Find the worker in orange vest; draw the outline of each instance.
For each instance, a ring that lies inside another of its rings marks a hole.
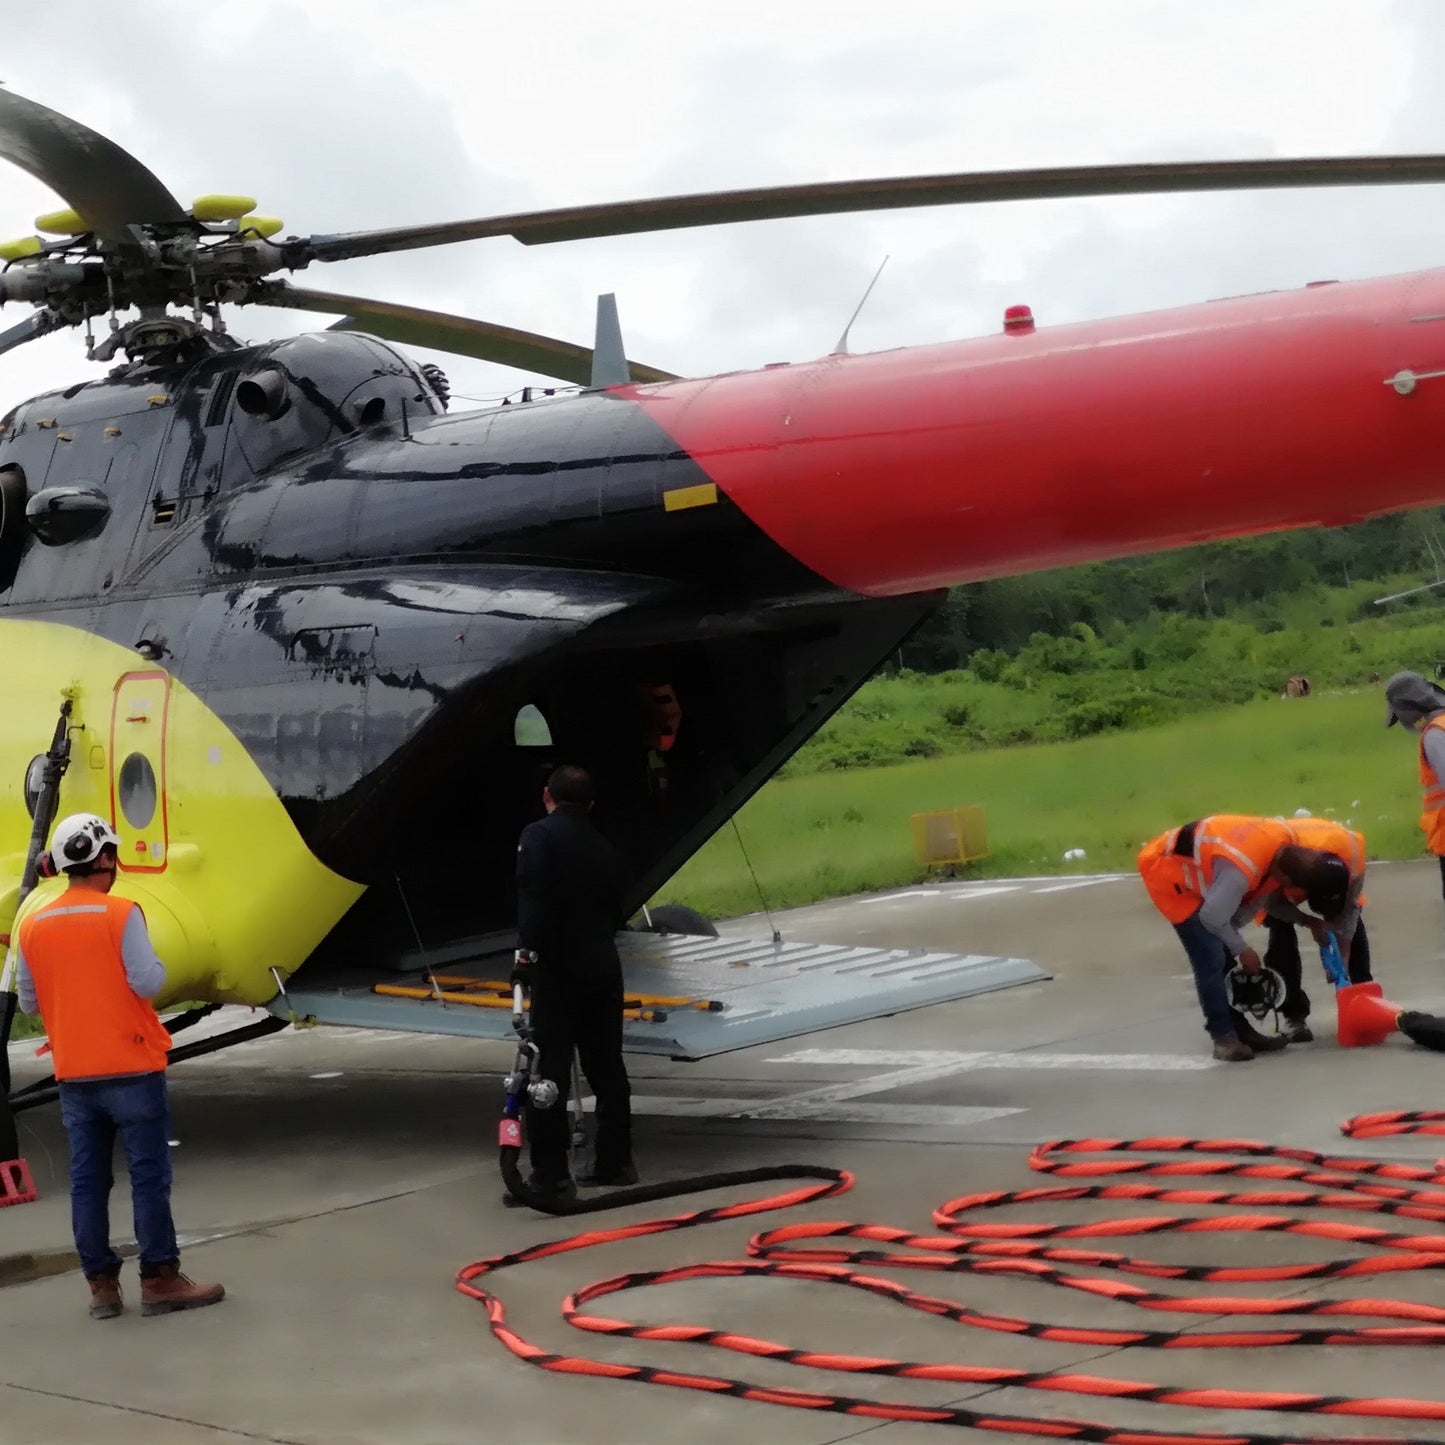
[[[1387,703],[1387,727],[1399,723],[1420,734],[1419,773],[1423,793],[1420,825],[1425,834],[1427,849],[1439,857],[1443,894],[1445,890],[1445,691],[1414,671],[1401,671],[1390,677],[1385,688]]]
[[[1268,896],[1283,884],[1312,891],[1337,884],[1345,865],[1332,855],[1297,844],[1285,823],[1246,815],[1225,815],[1197,819],[1149,841],[1138,854],[1138,868],[1153,903],[1174,927],[1190,962],[1206,1029],[1212,1039],[1214,1059],[1224,1062],[1247,1061],[1258,1052],[1284,1049],[1287,1039],[1260,1034],[1229,1002],[1225,978],[1237,961],[1247,974],[1260,972],[1263,962],[1238,929],[1260,909]]]
[[[1347,872],[1328,887],[1311,891],[1285,886],[1268,896],[1261,919],[1269,935],[1263,963],[1278,972],[1286,987],[1282,1008],[1285,1024],[1284,1037],[1293,1044],[1313,1041],[1313,1034],[1308,1025],[1311,1003],[1306,991],[1296,927],[1306,927],[1317,945],[1323,946],[1329,933],[1334,933],[1351,983],[1372,982],[1369,942],[1363,918],[1366,847],[1364,835],[1327,818],[1304,817],[1289,820],[1286,825],[1297,844],[1329,853],[1340,859]],[[1299,905],[1306,903],[1313,912],[1308,914]]]
[[[170,1037],[149,1001],[165,985],[165,969],[152,947],[142,910],[134,902],[113,896],[120,838],[103,818],[85,813],[67,817],[56,826],[48,856],[53,870],[67,875],[67,890],[23,919],[18,930],[17,958],[20,1010],[41,1015],[48,1035],[70,1149],[72,1224],[77,1251],[90,1287],[90,1317],[108,1320],[124,1308],[118,1279],[122,1262],[109,1241],[109,1209],[114,1143],[119,1133],[127,1159],[140,1264],[142,1314],[153,1315],[214,1304],[225,1296],[221,1284],[196,1284],[179,1272],[179,1253],[170,1205],[169,1114],[166,1075]]]

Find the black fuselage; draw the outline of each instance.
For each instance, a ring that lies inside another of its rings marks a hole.
[[[396,959],[506,930],[513,916],[511,865],[518,830],[538,812],[541,778],[560,760],[587,765],[599,782],[598,818],[635,870],[630,902],[642,903],[822,722],[927,611],[932,599],[871,602],[831,587],[772,542],[721,492],[705,504],[674,507],[668,498],[708,489],[707,473],[622,392],[566,393],[447,418],[424,374],[384,343],[351,333],[326,333],[119,375],[31,401],[12,413],[0,443],[0,479],[12,468],[0,541],[0,619],[43,619],[100,635],[158,664],[202,698],[263,770],[309,849],[330,868],[369,887],[316,960]],[[16,468],[30,503],[30,526],[16,515]]]

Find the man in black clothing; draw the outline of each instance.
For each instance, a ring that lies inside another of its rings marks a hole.
[[[568,1166],[569,1135],[566,1109],[574,1048],[596,1100],[596,1142],[593,1167],[576,1181],[585,1186],[629,1184],[638,1180],[631,1157],[630,1086],[622,1054],[623,979],[614,935],[625,921],[622,904],[628,876],[622,856],[592,823],[593,786],[589,774],[577,766],[560,766],[550,775],[542,797],[548,816],[527,826],[520,835],[517,860],[517,916],[519,940],[515,978],[530,987],[533,1037],[539,1051],[537,1074],[556,1083],[559,1100],[548,1109],[526,1108],[532,1170],[529,1185],[536,1191],[569,1198],[576,1190]]]

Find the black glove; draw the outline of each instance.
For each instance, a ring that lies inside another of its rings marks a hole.
[[[514,959],[509,981],[509,989],[519,984],[524,988],[530,990],[532,986],[534,975],[534,967],[537,962],[537,954],[534,950],[517,949],[514,954]]]

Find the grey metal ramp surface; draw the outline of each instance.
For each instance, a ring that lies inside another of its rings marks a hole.
[[[887,948],[627,932],[617,936],[628,994],[684,998],[723,1005],[720,1010],[671,1005],[649,1006],[655,1017],[624,1021],[624,1050],[629,1053],[693,1060],[1051,977],[1028,959]],[[332,988],[294,987],[268,1005],[280,1017],[292,1012],[320,1023],[508,1040],[512,1038],[510,1010],[377,995],[366,984]],[[464,971],[478,978],[506,978],[509,964],[497,958],[474,961]]]
[[[1041,967],[1025,959],[812,943],[635,933],[618,937],[628,989],[641,994],[678,995],[723,1003],[722,1012],[672,1008],[662,1023],[627,1023],[624,1044],[631,1051],[694,1060],[738,1049],[1050,977]]]

